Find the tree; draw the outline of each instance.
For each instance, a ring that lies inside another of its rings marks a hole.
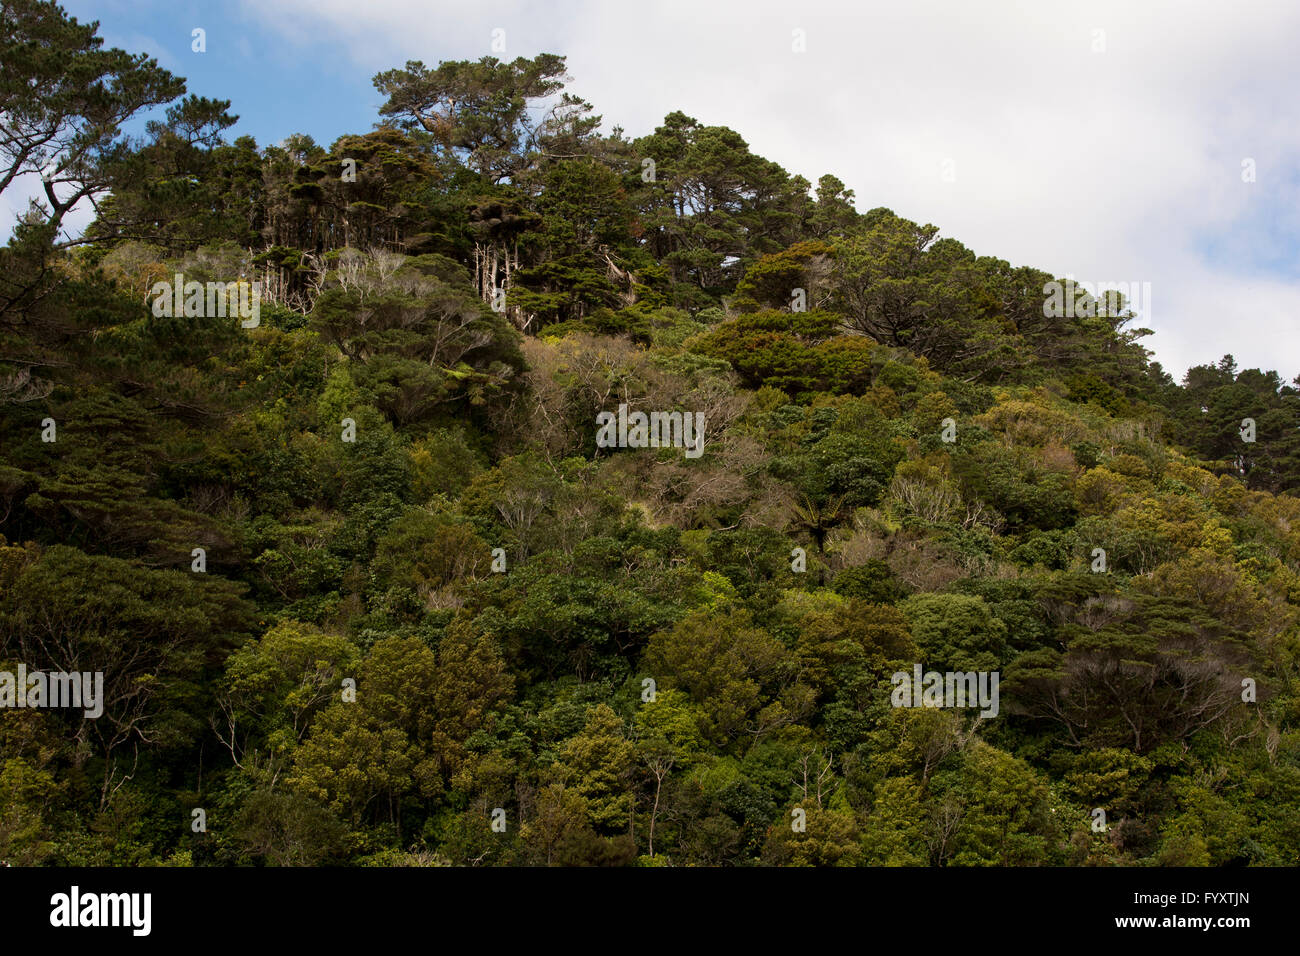
[[[557,772],[565,785],[584,799],[588,818],[598,831],[611,834],[632,821],[633,797],[630,788],[636,749],[628,738],[622,720],[605,704],[589,709],[587,721],[581,732],[567,741],[560,755]]]
[[[1167,741],[1185,741],[1198,731],[1212,727],[1242,708],[1242,674],[1249,660],[1249,650],[1229,622],[1217,620],[1191,602],[1172,598],[1107,596],[1084,599],[1070,608],[1064,630],[1065,653],[1047,647],[1020,655],[1007,670],[1006,680],[1019,710],[1059,726],[1070,746],[1124,747],[1144,755]]]
[[[401,838],[403,801],[409,794],[429,798],[442,792],[442,780],[429,743],[432,724],[431,687],[436,670],[435,653],[416,639],[392,637],[376,643],[361,667],[354,700],[337,699],[314,720],[309,738],[295,752],[294,769],[288,780],[289,788],[324,805],[355,828],[366,813],[385,812]]]
[[[982,598],[967,595],[945,594],[919,594],[908,599],[901,608],[911,622],[912,634],[926,668],[942,671],[996,671],[1008,656],[1006,625],[992,614]]]
[[[479,303],[467,289],[462,269],[442,257],[431,256],[408,260],[399,255],[380,252],[366,255],[348,250],[340,257],[338,270],[313,309],[312,323],[352,361],[353,377],[362,392],[400,425],[428,418],[452,401],[483,405],[490,394],[511,384],[520,364],[513,331]]]
[[[65,735],[79,744],[75,759],[79,769],[89,758],[92,744],[103,763],[99,806],[106,807],[113,792],[138,769],[141,751],[187,751],[203,733],[202,715],[210,705],[213,688],[206,677],[248,632],[252,609],[238,597],[242,589],[231,582],[174,571],[150,571],[125,560],[85,554],[68,546],[54,546],[21,571],[0,598],[0,655],[25,662],[32,670],[99,673],[103,675],[102,715],[96,719],[68,718]],[[120,751],[131,748],[130,764],[125,766]]]
[[[96,35],[100,23],[81,24],[49,0],[9,0],[0,11],[0,60],[5,64],[0,92],[0,194],[25,172],[41,175],[46,201],[45,220],[57,229],[65,215],[84,198],[93,199],[110,185],[105,171],[127,148],[119,137],[121,126],[143,109],[170,101],[185,92],[184,82],[158,66],[155,60],[143,54],[132,55],[115,48],[103,51],[103,39]]]
[[[538,795],[535,815],[521,827],[521,841],[525,847],[525,857],[531,865],[564,866],[612,866],[629,865],[635,859],[635,847],[630,837],[605,838],[596,834],[589,821],[586,802],[579,794],[560,783],[547,785]]]
[[[997,320],[997,304],[978,295],[979,281],[973,254],[952,239],[939,240],[937,226],[920,226],[890,214],[863,223],[834,246],[838,272],[836,308],[845,316],[845,325],[886,345],[902,347],[929,360],[935,367],[968,381],[997,380],[1017,361],[1015,333]]]
[[[248,800],[235,822],[235,837],[245,854],[273,866],[317,866],[326,864],[342,856],[347,829],[332,815],[310,799],[294,794],[259,791]]]
[[[523,166],[523,152],[534,132],[527,113],[531,101],[559,92],[565,81],[565,57],[542,53],[532,60],[520,57],[508,64],[488,55],[477,61],[445,61],[432,70],[419,61],[408,61],[405,68],[381,72],[374,77],[374,87],[388,98],[379,111],[382,116],[398,117],[403,128],[422,130],[440,156],[449,161],[462,162],[493,184],[515,177]]]
[[[746,264],[762,255],[782,249],[799,238],[799,228],[810,206],[807,180],[790,177],[779,165],[751,154],[743,137],[728,128],[706,126],[680,112],[673,112],[653,134],[635,141],[634,153],[655,162],[655,178],[641,194],[647,245],[656,259],[670,265],[674,280],[706,292],[731,290]],[[688,289],[681,292],[684,306],[703,301]]]
[[[473,633],[464,623],[451,626],[437,648],[438,667],[431,685],[432,723],[430,737],[432,748],[445,777],[451,778],[461,767],[468,757],[467,743],[473,735],[491,728],[495,712],[510,698],[514,688],[514,680],[494,641],[487,636]]]
[[[968,753],[960,776],[954,781],[952,794],[963,806],[962,820],[956,836],[951,863],[963,866],[1028,866],[1049,864],[1054,861],[1056,846],[1063,836],[1063,821],[1054,820],[1047,787],[1039,775],[1025,763],[983,742],[976,742]]]
[[[305,739],[315,715],[340,694],[343,678],[355,676],[360,657],[359,649],[344,638],[296,621],[283,621],[260,638],[241,647],[227,659],[224,685],[217,697],[218,712],[211,717],[214,730],[231,755],[234,765],[253,775],[264,775],[266,785],[273,788],[296,747]]]
[[[724,615],[719,624],[700,611],[689,615],[672,628],[652,636],[646,655],[647,672],[660,676],[664,687],[681,686],[703,710],[702,733],[716,744],[725,744],[747,731],[753,734],[757,729],[752,723],[760,707],[770,699],[780,677],[780,666],[785,655],[780,644],[762,630],[754,627],[747,612],[733,610]]]
[[[856,822],[851,814],[839,809],[805,808],[805,830],[795,832],[786,820],[781,820],[771,828],[763,853],[763,860],[767,865],[816,867],[861,865],[863,849]]]
[[[85,234],[102,249],[126,240],[146,242],[180,254],[198,244],[226,239],[251,243],[255,238],[257,189],[252,180],[255,171],[260,182],[260,162],[251,139],[242,139],[234,146],[227,145],[221,134],[239,119],[227,112],[231,103],[190,95],[167,109],[164,121],[151,120],[146,126],[151,141],[118,156],[108,172],[111,195],[96,203],[96,218]]]

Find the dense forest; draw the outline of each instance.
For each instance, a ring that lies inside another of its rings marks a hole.
[[[114,49],[52,2],[5,0],[0,17],[0,188],[36,175],[43,189],[0,252],[0,671],[102,673],[102,714],[0,702],[0,862],[15,865],[662,865],[666,866],[1295,865],[1300,857],[1300,384],[1223,357],[1173,380],[1154,359],[1125,297],[986,256],[884,207],[862,212],[834,174],[812,183],[751,152],[742,134],[674,111],[649,135],[631,138],[569,92],[563,56],[406,64],[372,78],[383,103],[374,127],[323,146],[302,132],[269,146],[231,135],[231,103],[195,96],[151,58]],[[998,674],[999,707],[897,706],[896,675],[915,672]],[[694,414],[695,438],[636,442],[636,420]],[[93,223],[74,237],[63,226],[77,204],[93,203]],[[173,283],[223,283],[221,308]],[[617,443],[601,440],[601,415],[622,417]]]

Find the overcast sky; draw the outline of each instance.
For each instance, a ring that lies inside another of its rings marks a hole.
[[[505,30],[504,60],[550,51],[567,56],[572,91],[592,102],[606,122],[634,136],[649,132],[676,108],[707,124],[733,127],[758,153],[811,180],[831,171],[856,191],[859,211],[881,206],[939,229],[977,252],[1083,280],[1151,283],[1142,322],[1157,332],[1145,342],[1173,375],[1231,352],[1241,367],[1277,368],[1287,380],[1300,373],[1300,126],[1296,114],[1300,3],[1224,2],[872,2],[721,2],[431,2],[427,0],[64,0],[65,9],[82,20],[97,19],[109,44],[154,55],[199,94],[231,99],[243,132],[264,144],[304,131],[326,146],[340,134],[370,129],[382,100],[371,84],[373,73],[414,60],[475,59],[491,53],[493,30]],[[207,53],[191,52],[191,29],[207,30]],[[1245,161],[1253,161],[1254,182],[1243,181]],[[807,51],[795,52],[799,30]]]

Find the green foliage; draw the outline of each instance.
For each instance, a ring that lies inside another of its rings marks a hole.
[[[908,599],[902,608],[911,623],[912,633],[925,668],[941,671],[996,671],[1007,656],[1007,629],[1004,623],[993,616],[983,599],[967,595],[947,594],[919,594]]]
[[[0,256],[0,670],[102,672],[104,713],[0,706],[0,865],[707,866],[1295,865],[1300,858],[1300,447],[1297,384],[1224,358],[1173,384],[1147,352],[1123,302],[1091,300],[1066,281],[1075,316],[1044,310],[1049,274],[984,256],[882,207],[859,215],[843,182],[827,174],[815,186],[752,152],[740,134],[671,112],[650,136],[604,135],[590,105],[565,92],[562,56],[407,65],[375,76],[384,125],[322,145],[300,133],[263,148],[246,136],[227,143],[229,102],[191,96],[152,60],[112,50],[50,3],[7,2],[0,44],[0,181],[55,162],[59,192],[19,222]],[[260,324],[219,316],[154,316],[149,294],[180,271],[190,280],[260,283]],[[892,675],[923,670],[998,673],[999,712],[891,705]],[[704,447],[597,447],[595,416],[618,409],[702,415]],[[59,227],[70,196],[98,198],[86,241],[66,247]],[[129,141],[121,125],[152,104],[168,106]],[[210,834],[185,825],[192,807],[210,810]],[[1110,830],[1092,833],[1092,810],[1105,810]],[[39,137],[60,129],[57,156]]]

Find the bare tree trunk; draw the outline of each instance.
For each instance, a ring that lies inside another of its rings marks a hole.
[[[504,269],[505,273],[504,286],[503,292],[508,300],[510,286],[511,264],[510,249],[503,249],[504,257]],[[507,303],[505,313],[512,323],[518,325],[516,318],[511,315],[511,308]]]
[[[653,844],[657,813],[657,809],[659,804],[662,781],[662,775],[656,775],[656,788],[654,801],[649,829],[648,844],[650,857],[654,858],[654,848]]]

